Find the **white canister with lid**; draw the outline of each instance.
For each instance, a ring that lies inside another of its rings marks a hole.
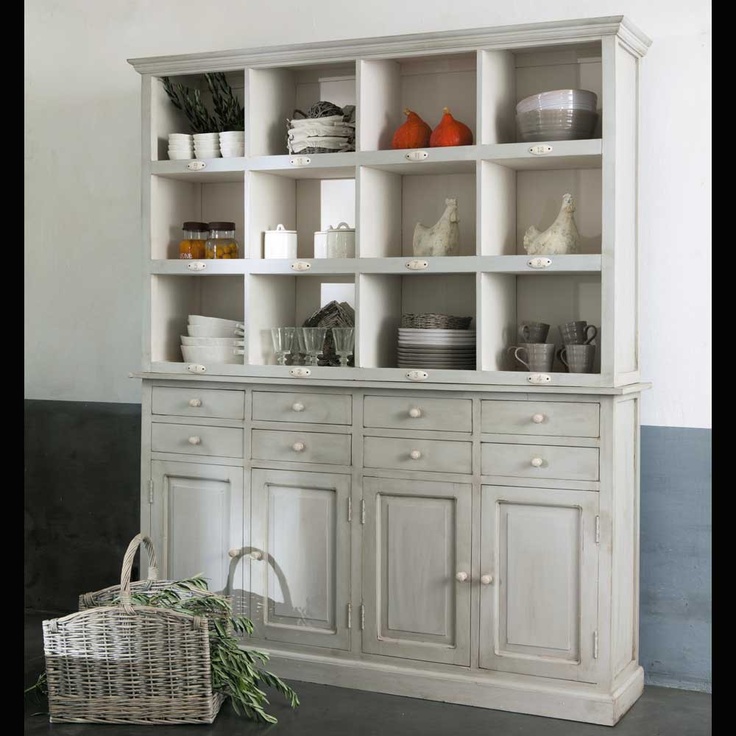
[[[322,231],[315,231],[314,236],[314,258],[327,258],[327,229]]]
[[[355,228],[350,228],[348,224],[344,222],[340,222],[336,227],[332,227],[327,231],[326,244],[327,258],[355,258]]]
[[[289,258],[293,259],[297,258],[297,235],[296,231],[290,230],[286,230],[282,224],[278,224],[275,230],[269,230],[265,231],[264,255],[265,259],[278,258]]]

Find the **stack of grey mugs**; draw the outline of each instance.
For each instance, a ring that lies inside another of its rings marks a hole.
[[[550,325],[542,322],[527,321],[520,324],[518,331],[522,342],[517,346],[509,348],[518,362],[527,370],[533,372],[552,372],[555,358],[559,359],[569,373],[593,373],[596,346],[592,343],[598,333],[597,327],[584,321],[568,321],[558,327],[563,345],[558,350],[555,343],[547,342]]]

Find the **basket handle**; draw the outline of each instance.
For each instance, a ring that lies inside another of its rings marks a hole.
[[[148,576],[147,580],[158,580],[158,573],[156,557],[152,541],[148,536],[139,533],[133,538],[129,544],[123,559],[123,563],[121,572],[120,595],[120,601],[123,607],[128,613],[132,612],[131,601],[131,584],[132,567],[133,561],[140,545],[143,544],[147,550],[149,561]]]

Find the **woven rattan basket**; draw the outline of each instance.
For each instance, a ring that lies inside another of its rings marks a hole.
[[[431,329],[452,329],[463,330],[468,329],[472,321],[472,317],[464,317],[434,313],[422,313],[420,314],[403,314],[401,320],[401,328],[408,328]]]
[[[119,605],[96,605],[93,599],[90,607],[61,618],[43,621],[43,632],[50,722],[139,724],[144,725],[199,723],[208,724],[214,721],[225,699],[223,694],[213,691],[207,619],[160,608],[130,604],[132,563],[140,542],[145,544],[154,563],[153,548],[149,538],[138,534],[129,545],[122,567]]]

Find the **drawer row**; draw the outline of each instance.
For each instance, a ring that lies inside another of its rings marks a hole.
[[[481,474],[528,478],[595,481],[599,479],[599,448],[484,442],[481,446]],[[363,437],[363,467],[468,474],[472,473],[472,441],[380,437]],[[352,464],[352,438],[350,434],[253,429],[251,437],[251,458],[256,461],[283,461],[348,466]],[[244,430],[240,428],[176,424],[157,422],[152,424],[152,452],[179,453],[219,457],[244,458]]]
[[[481,404],[481,429],[483,433],[597,438],[601,432],[598,403],[482,399]],[[422,396],[363,396],[363,426],[367,428],[471,433],[473,429],[472,400],[468,398],[430,398]],[[252,391],[252,420],[264,421],[337,425],[351,425],[353,421],[352,395],[309,392]],[[245,416],[245,392],[241,390],[226,390],[153,387],[152,414],[162,415],[243,420]]]

